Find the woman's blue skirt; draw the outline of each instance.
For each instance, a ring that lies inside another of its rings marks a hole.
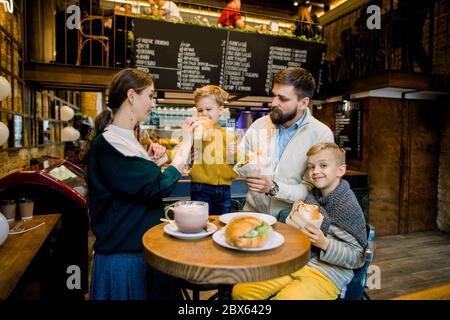
[[[149,266],[141,253],[128,253],[105,255],[106,254],[95,253],[92,273],[91,277],[90,296],[90,300],[166,300],[181,299],[182,297],[175,278],[166,275]]]

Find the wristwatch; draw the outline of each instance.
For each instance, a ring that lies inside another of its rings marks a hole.
[[[273,185],[273,187],[269,190],[270,191],[266,194],[272,196],[276,196],[279,192],[279,188],[278,184],[274,181],[272,179]]]

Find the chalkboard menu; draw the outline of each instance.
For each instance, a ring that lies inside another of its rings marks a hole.
[[[361,102],[357,101],[353,101],[335,105],[335,130],[334,134],[336,143],[346,150],[347,159],[361,159],[362,155],[362,111]]]
[[[207,84],[214,84],[219,85],[229,92],[242,95],[253,95],[262,96],[271,94],[273,74],[286,67],[304,67],[312,73],[317,83],[316,92],[320,92],[321,86],[322,70],[325,53],[325,44],[288,38],[200,26],[187,24],[177,24],[168,22],[142,19],[135,19],[135,47],[136,51],[135,64],[137,68],[151,74],[156,80],[156,85],[158,89],[193,91],[197,88]]]

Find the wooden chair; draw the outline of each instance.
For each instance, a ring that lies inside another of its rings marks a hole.
[[[78,30],[78,49],[76,66],[81,64],[82,51],[86,43],[89,42],[95,41],[100,43],[102,47],[102,66],[109,67],[109,37],[102,34],[100,35],[93,34],[92,26],[92,22],[99,21],[102,26],[104,17],[102,16],[86,16],[80,23],[80,27]],[[90,64],[92,64],[92,57],[90,57]],[[85,33],[84,30],[89,30],[89,33]]]

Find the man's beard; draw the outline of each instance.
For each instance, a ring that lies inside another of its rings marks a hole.
[[[282,125],[291,120],[295,118],[297,114],[297,110],[296,109],[291,112],[292,113],[283,114],[281,110],[275,107],[273,107],[270,112],[270,118],[273,124],[278,125]]]

